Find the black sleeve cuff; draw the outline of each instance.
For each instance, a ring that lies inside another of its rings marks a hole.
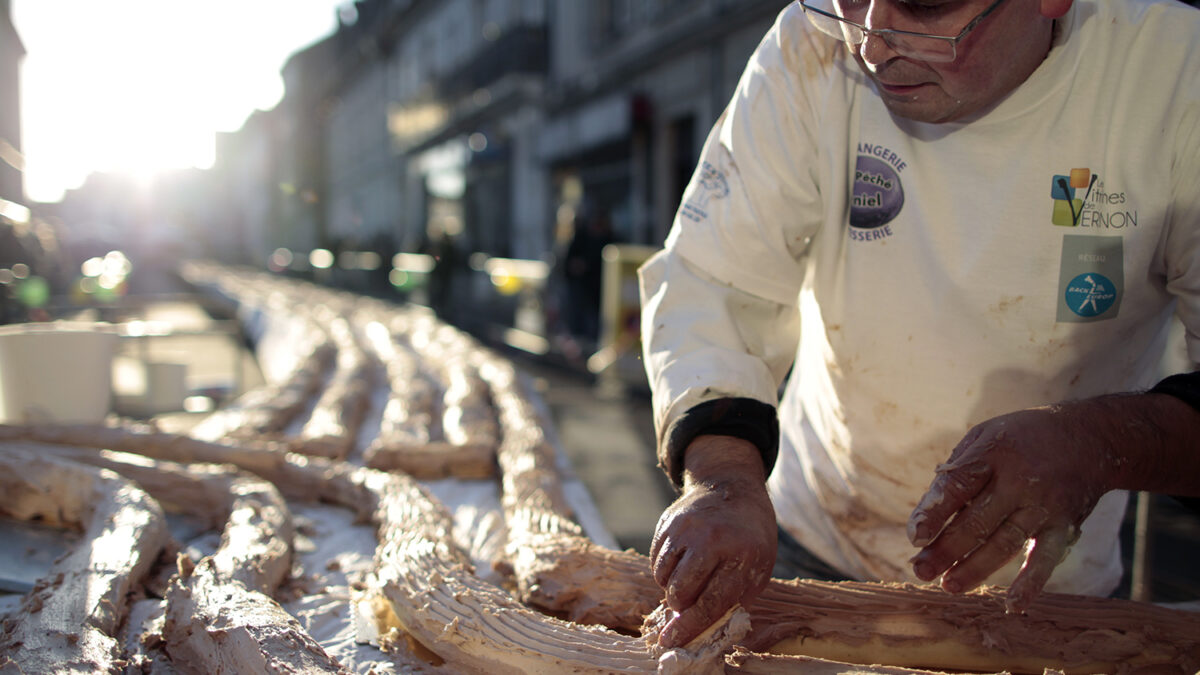
[[[1164,379],[1150,389],[1148,393],[1160,393],[1173,396],[1190,405],[1194,409],[1200,412],[1200,371],[1195,372],[1176,374]],[[1200,513],[1200,498],[1192,497],[1172,496],[1182,505],[1195,513]]]
[[[1172,498],[1195,515],[1200,515],[1200,498],[1193,497],[1173,496]]]
[[[1161,393],[1173,396],[1187,403],[1194,409],[1200,412],[1200,371],[1195,372],[1176,374],[1164,379],[1150,389],[1148,393]]]
[[[683,486],[684,455],[688,446],[698,436],[707,434],[737,437],[753,443],[761,453],[765,471],[769,475],[777,458],[780,432],[775,406],[751,398],[724,398],[709,401],[696,405],[672,422],[666,430],[659,451],[659,463],[677,489]]]

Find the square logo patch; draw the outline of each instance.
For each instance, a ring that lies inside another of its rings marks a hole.
[[[1058,300],[1057,321],[1067,323],[1083,323],[1112,319],[1118,315],[1124,288],[1123,263],[1123,238],[1108,236],[1064,235],[1061,261]]]

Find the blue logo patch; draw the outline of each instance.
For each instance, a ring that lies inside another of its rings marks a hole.
[[[850,226],[862,229],[875,229],[886,225],[898,216],[904,205],[905,196],[898,172],[894,167],[876,157],[860,154],[857,159],[850,214]]]
[[[1085,273],[1074,277],[1067,285],[1064,298],[1068,308],[1078,316],[1088,318],[1100,316],[1110,309],[1117,300],[1117,290],[1115,285],[1109,278],[1097,273]]]
[[[708,219],[709,215],[707,210],[711,201],[723,199],[729,195],[730,191],[728,180],[725,173],[709,162],[704,162],[701,167],[698,180],[694,180],[693,192],[685,203],[681,206],[680,215],[696,222],[700,222]]]

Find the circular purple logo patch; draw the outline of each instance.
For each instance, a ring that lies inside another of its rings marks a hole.
[[[904,203],[904,192],[898,174],[891,165],[872,156],[860,155],[857,160],[850,217],[850,225],[855,228],[868,229],[878,228],[892,221],[900,212]]]

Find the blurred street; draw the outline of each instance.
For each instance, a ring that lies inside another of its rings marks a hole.
[[[598,380],[581,366],[554,355],[537,356],[499,343],[489,345],[510,359],[531,379],[550,413],[555,431],[573,470],[587,488],[606,527],[620,547],[647,553],[658,517],[674,498],[674,491],[656,465],[654,434],[649,396],[643,389]],[[1136,591],[1152,602],[1197,604],[1200,600],[1200,577],[1195,570],[1195,561],[1200,558],[1200,514],[1188,510],[1169,497],[1153,496],[1148,500],[1143,537],[1138,539],[1138,499],[1133,497],[1122,535],[1126,573],[1116,597],[1129,597]],[[221,316],[219,307],[182,295],[144,304],[139,315],[143,320],[186,327],[191,336],[162,340],[151,347],[164,357],[187,361],[198,377],[192,389],[214,392],[249,389],[263,381],[248,345],[220,329],[233,317]],[[163,425],[184,427],[202,413],[157,416]],[[231,358],[230,347],[241,351],[241,361]]]
[[[657,518],[673,498],[674,491],[656,465],[653,424],[648,393],[636,389],[598,383],[588,372],[559,358],[538,357],[501,345],[493,345],[530,377],[548,409],[561,444],[576,474],[585,483],[608,529],[620,547],[647,553]],[[230,326],[231,317],[219,316],[220,309],[194,296],[177,295],[135,304],[120,317],[179,332],[173,336],[147,337],[135,343],[134,349],[145,350],[153,360],[187,364],[188,385],[191,392],[228,400],[263,383],[263,377],[249,347]],[[183,429],[205,415],[204,410],[192,413],[169,413],[154,416],[167,429]]]

